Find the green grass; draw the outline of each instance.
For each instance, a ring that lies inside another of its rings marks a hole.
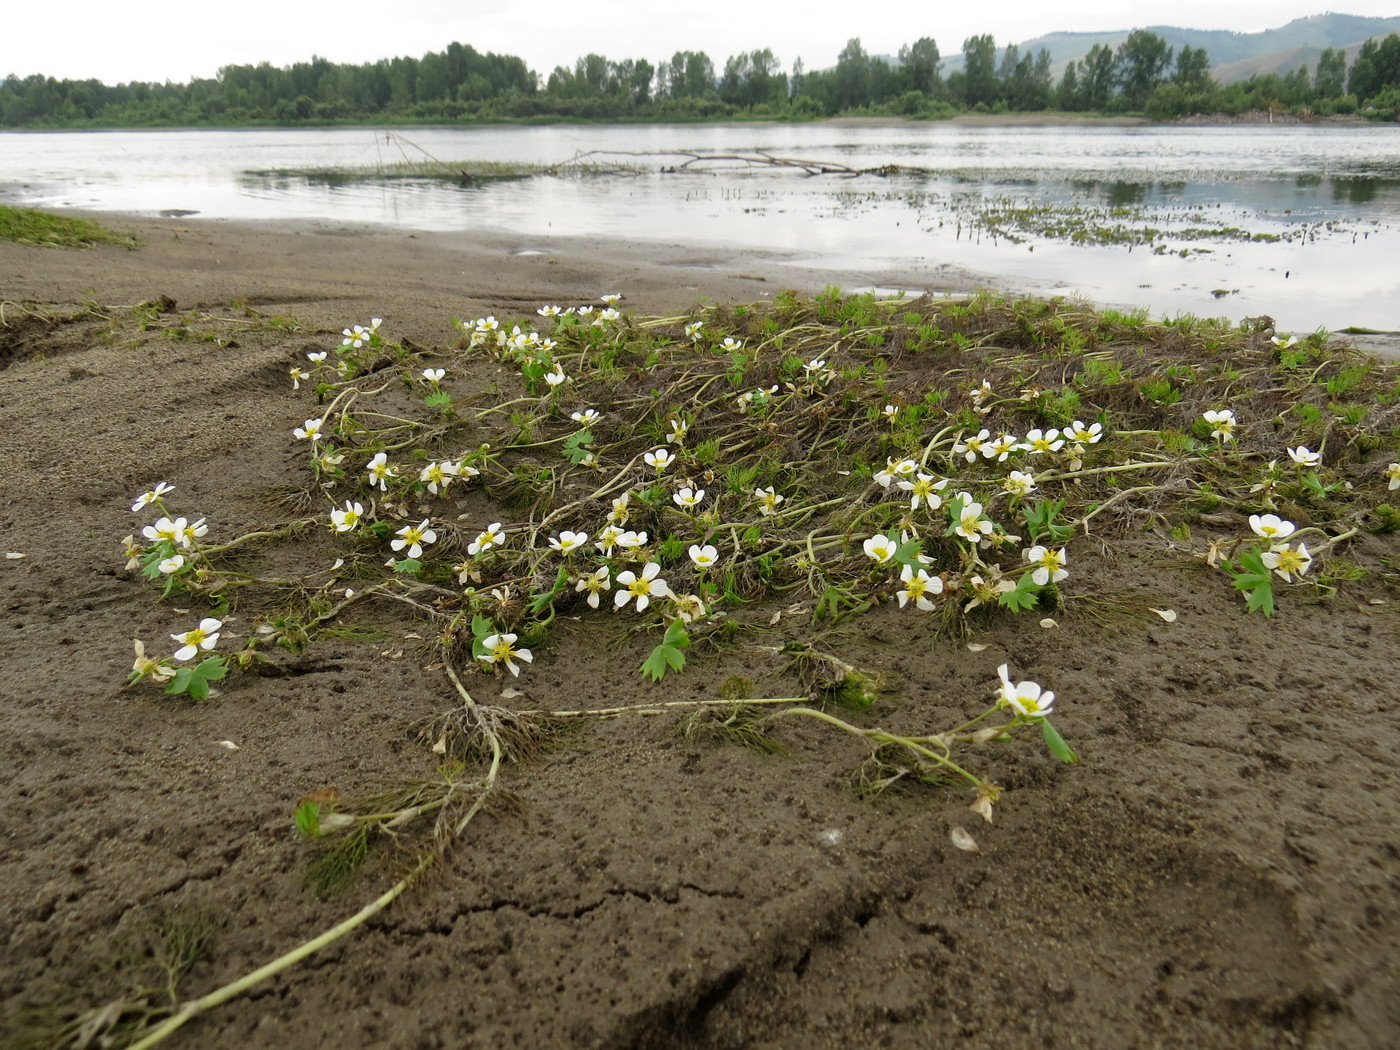
[[[135,250],[139,243],[134,236],[121,234],[90,220],[64,217],[40,211],[0,205],[0,238],[32,246],[84,248],[99,244],[116,244]]]

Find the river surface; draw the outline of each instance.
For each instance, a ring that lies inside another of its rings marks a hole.
[[[1153,315],[1272,316],[1281,330],[1400,329],[1400,130],[1394,125],[1177,127],[988,127],[911,123],[893,126],[805,125],[553,126],[549,127],[0,133],[0,199],[38,207],[70,207],[146,214],[191,213],[198,219],[295,219],[381,223],[421,230],[509,230],[547,248],[551,236],[599,236],[766,251],[831,272],[833,285],[861,285],[860,275],[883,271],[904,275],[910,291],[939,291],[940,267],[957,267],[1042,294],[1078,295],[1102,304],[1147,308]],[[471,182],[362,176],[364,171],[406,160],[556,164],[593,149],[647,154],[617,158],[647,169],[636,175],[553,176]],[[663,174],[677,159],[654,155],[679,150],[775,154],[838,163],[857,169],[892,168],[894,174],[847,176],[729,165]],[[310,169],[357,169],[361,176],[329,179]]]

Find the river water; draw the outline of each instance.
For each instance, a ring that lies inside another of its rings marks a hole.
[[[770,251],[805,266],[831,271],[833,284],[862,284],[854,275],[884,270],[905,274],[911,291],[939,291],[939,267],[959,267],[1045,294],[1079,295],[1102,304],[1144,307],[1154,315],[1273,316],[1281,330],[1400,329],[1400,130],[1393,125],[1194,127],[994,127],[909,123],[891,126],[805,125],[683,125],[468,128],[140,131],[0,134],[0,198],[17,204],[143,213],[188,212],[198,219],[300,219],[379,223],[424,230],[508,230],[535,240],[544,251],[551,236],[623,238]],[[311,169],[372,167],[428,157],[451,161],[553,164],[590,150],[757,152],[835,162],[862,169],[898,166],[891,176],[804,175],[790,170],[725,167],[663,174],[672,157],[622,158],[649,169],[643,174],[456,182],[381,178],[330,179],[297,173]]]

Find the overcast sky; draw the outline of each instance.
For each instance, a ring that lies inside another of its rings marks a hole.
[[[679,50],[705,50],[720,69],[730,54],[768,47],[787,70],[798,56],[810,70],[831,66],[847,40],[858,36],[869,54],[894,54],[902,44],[931,35],[946,55],[957,52],[966,36],[991,32],[999,45],[1024,42],[1047,32],[1108,30],[1161,25],[1254,32],[1321,12],[1328,0],[1180,0],[1167,4],[1145,0],[1073,0],[1072,7],[1039,0],[989,0],[974,4],[937,4],[924,0],[885,0],[874,8],[816,0],[780,3],[766,0],[694,0],[683,8],[669,0],[494,0],[150,0],[15,0],[0,23],[0,75],[40,73],[71,79],[178,81],[214,76],[221,65],[267,62],[280,67],[317,55],[346,64],[440,50],[455,39],[483,51],[518,55],[539,74],[593,51],[613,59],[646,58],[655,62]],[[1388,17],[1400,14],[1400,0],[1347,0],[1347,14]]]

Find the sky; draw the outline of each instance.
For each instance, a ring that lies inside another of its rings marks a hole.
[[[931,35],[945,55],[957,53],[968,36],[991,32],[999,45],[1023,42],[1052,31],[1102,31],[1159,25],[1255,32],[1325,11],[1326,0],[1181,0],[1074,0],[1071,7],[1039,0],[986,0],[977,4],[940,5],[924,0],[882,0],[872,19],[832,0],[709,0],[674,6],[667,0],[494,0],[236,0],[56,0],[52,4],[30,1],[9,5],[0,39],[0,75],[39,73],[63,79],[178,81],[214,76],[222,65],[262,63],[284,66],[319,55],[334,62],[355,63],[442,50],[454,39],[480,50],[517,55],[541,75],[592,51],[613,59],[646,58],[655,63],[679,50],[704,50],[720,70],[729,55],[768,47],[787,71],[799,56],[808,70],[830,67],[849,38],[858,37],[869,54],[896,54],[901,45]],[[1346,14],[1382,17],[1400,15],[1400,0],[1347,0]]]

